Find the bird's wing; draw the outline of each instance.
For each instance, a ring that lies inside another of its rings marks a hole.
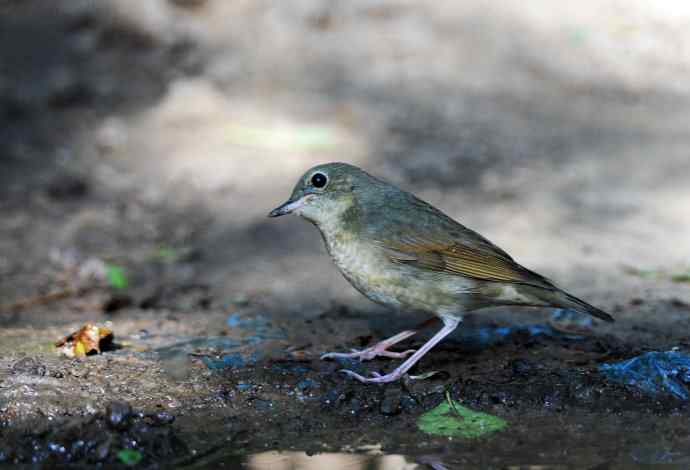
[[[478,234],[458,224],[453,230],[454,236],[449,235],[446,231],[422,231],[409,227],[407,231],[377,242],[384,252],[393,262],[413,266],[420,269],[473,278],[486,281],[506,282],[528,284],[552,289],[553,285],[548,279],[521,266],[502,250]]]

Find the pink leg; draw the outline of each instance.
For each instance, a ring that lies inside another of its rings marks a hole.
[[[443,317],[444,327],[402,364],[392,372],[386,375],[382,375],[375,373],[373,377],[365,377],[349,370],[342,370],[340,371],[362,382],[369,383],[386,383],[398,380],[411,368],[430,350],[443,339],[457,328],[461,320],[457,318],[449,317]]]
[[[352,353],[341,353],[333,352],[322,355],[320,359],[339,358],[358,358],[362,361],[373,359],[378,356],[394,358],[404,358],[416,351],[414,350],[407,350],[403,352],[396,352],[388,351],[388,348],[414,335],[423,328],[439,320],[435,317],[424,322],[410,330],[406,330],[363,350],[352,349]]]

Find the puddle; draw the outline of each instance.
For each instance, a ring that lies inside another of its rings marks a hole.
[[[295,451],[267,451],[243,457],[226,458],[226,457],[205,459],[186,468],[216,468],[237,465],[250,470],[315,470],[319,469],[340,470],[403,470],[428,469],[440,470],[451,469],[434,457],[421,457],[416,459],[396,454],[383,454],[379,451],[364,453],[328,452],[310,455],[305,452]]]
[[[183,378],[198,370],[195,361],[200,362],[210,370],[220,370],[228,368],[244,368],[255,364],[261,359],[266,356],[284,351],[287,336],[284,330],[273,325],[268,319],[261,315],[256,315],[244,317],[238,313],[231,313],[226,320],[227,331],[225,336],[181,337],[168,338],[165,345],[155,347],[152,351],[153,357],[161,363],[164,373],[176,378]]]

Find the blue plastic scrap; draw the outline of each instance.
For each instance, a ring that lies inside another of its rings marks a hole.
[[[259,358],[259,354],[256,352],[249,355],[244,355],[235,351],[234,353],[224,354],[218,358],[208,357],[209,356],[202,357],[202,361],[209,369],[240,368],[255,364]]]
[[[614,382],[636,387],[645,392],[652,395],[665,394],[671,394],[682,400],[690,400],[690,392],[688,388],[690,381],[690,355],[683,352],[675,351],[655,352],[646,353],[619,363],[607,364],[602,364],[599,369],[608,379]]]
[[[547,337],[577,339],[583,338],[579,336],[563,333],[555,329],[548,325],[534,324],[535,325],[517,326],[491,327],[483,327],[476,329],[470,329],[462,330],[459,334],[465,344],[472,344],[482,346],[488,346],[505,342],[513,335],[525,334],[530,337]]]
[[[226,320],[226,325],[232,329],[241,329],[255,333],[246,339],[252,343],[258,343],[265,340],[279,340],[288,338],[286,334],[281,328],[274,327],[271,323],[269,319],[261,315],[257,315],[253,317],[244,318],[238,313],[232,313]]]
[[[257,315],[253,317],[248,318],[244,318],[238,313],[233,313],[227,318],[226,323],[228,327],[233,328],[254,328],[256,329],[270,327],[271,325],[268,319],[261,315]]]

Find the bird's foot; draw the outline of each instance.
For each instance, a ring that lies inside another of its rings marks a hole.
[[[339,358],[358,359],[361,361],[371,360],[378,356],[401,359],[399,358],[405,358],[416,351],[412,349],[401,352],[388,351],[387,348],[391,346],[382,342],[368,348],[362,350],[352,349],[350,353],[342,353],[334,352],[323,354],[319,359],[334,359]]]
[[[372,372],[372,377],[366,377],[350,370],[342,369],[338,371],[364,383],[387,383],[396,381],[404,377],[411,380],[422,380],[431,377],[439,372],[435,371],[415,376],[411,375],[407,375],[403,372],[401,372],[397,369],[390,373],[385,375],[382,375],[376,372]]]

